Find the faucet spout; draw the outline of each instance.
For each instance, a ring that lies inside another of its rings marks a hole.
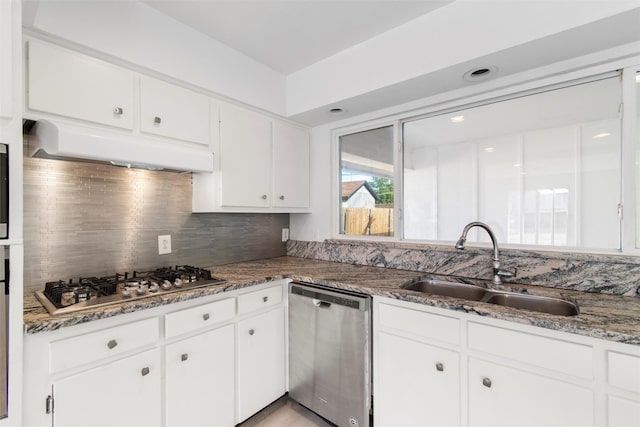
[[[492,242],[494,254],[493,261],[493,280],[494,284],[501,284],[501,276],[510,276],[510,273],[500,271],[499,250],[497,240],[494,233],[488,225],[484,223],[475,221],[477,222],[472,222],[466,225],[463,230],[461,236],[455,244],[455,248],[461,250],[465,249],[465,244],[467,237],[467,235],[471,228],[476,227],[484,229],[488,234]]]

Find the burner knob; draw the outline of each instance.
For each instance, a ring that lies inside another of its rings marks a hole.
[[[158,291],[159,290],[159,286],[156,282],[152,282],[151,286],[149,287],[149,291],[154,293]]]
[[[144,285],[140,285],[137,289],[136,287],[136,291],[138,295],[144,295],[146,293],[147,289],[148,288]]]
[[[122,293],[124,297],[131,297],[131,290],[130,288],[126,288],[124,289],[123,289]]]
[[[164,290],[168,290],[171,289],[172,285],[168,280],[164,280],[162,286]]]
[[[179,278],[177,278],[174,283],[174,286],[177,288],[181,288],[183,284],[183,281]]]

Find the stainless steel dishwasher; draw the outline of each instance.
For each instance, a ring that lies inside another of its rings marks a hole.
[[[301,282],[290,282],[289,287],[289,397],[340,427],[366,427],[370,426],[371,404],[371,300],[369,296],[351,292],[331,289]]]

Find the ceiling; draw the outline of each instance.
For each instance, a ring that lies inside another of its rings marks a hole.
[[[222,1],[210,0],[141,0],[146,4],[192,28],[219,41],[265,65],[281,73],[288,75],[355,45],[452,2],[454,0],[395,0],[391,1],[351,0],[295,0],[281,1],[259,0]]]

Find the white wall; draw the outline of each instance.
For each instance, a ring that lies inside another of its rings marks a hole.
[[[285,76],[213,39],[202,34],[142,3],[135,1],[96,1],[50,1],[30,2],[29,19],[33,20],[33,27],[39,31],[89,48],[150,70],[280,115],[285,115]]]

